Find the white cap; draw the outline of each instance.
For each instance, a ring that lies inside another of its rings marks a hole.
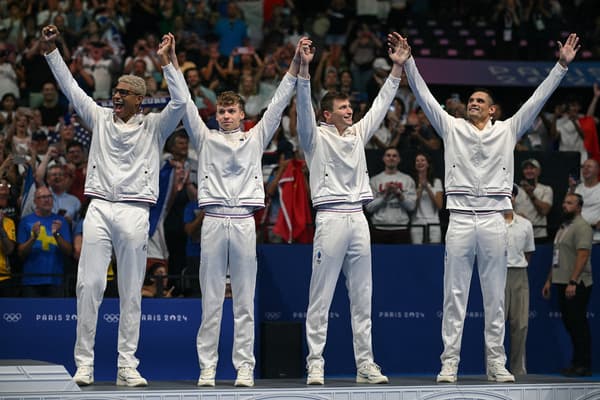
[[[379,57],[374,60],[372,65],[374,69],[381,69],[387,71],[391,70],[391,66],[388,63],[385,58]]]

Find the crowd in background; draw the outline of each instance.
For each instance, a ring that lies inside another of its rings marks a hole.
[[[156,51],[161,34],[173,32],[177,41],[177,57],[199,114],[209,127],[215,128],[216,96],[227,89],[239,92],[245,101],[246,130],[257,123],[292,60],[295,44],[302,35],[309,35],[318,49],[311,73],[314,105],[329,91],[336,90],[351,96],[355,122],[364,115],[392,68],[386,54],[385,36],[393,29],[410,35],[432,23],[448,31],[458,31],[457,21],[477,32],[476,41],[492,30],[486,54],[502,59],[524,59],[543,60],[555,59],[554,51],[544,46],[576,26],[589,59],[600,59],[600,19],[592,1],[563,2],[538,0],[462,1],[359,1],[342,0],[295,2],[291,0],[253,1],[144,0],[132,1],[105,0],[37,1],[0,1],[0,257],[0,295],[61,296],[74,294],[74,277],[81,244],[81,227],[88,201],[83,193],[91,135],[60,92],[38,46],[41,27],[54,23],[61,33],[59,49],[79,85],[99,103],[109,106],[117,76],[130,73],[144,78],[148,89],[143,112],[159,110],[169,99]],[[443,243],[444,229],[442,143],[403,80],[385,120],[367,147],[374,202],[365,209],[371,219],[374,243]],[[161,187],[168,191],[155,214],[157,228],[151,233],[146,296],[198,295],[199,234],[203,216],[196,204],[196,156],[182,128],[167,142],[161,172]],[[586,182],[597,189],[598,163],[587,159],[599,160],[596,109],[600,89],[595,85],[583,99],[567,95],[549,105],[517,146],[515,150],[543,152],[561,151],[578,153],[573,176],[558,188],[552,176],[543,176],[550,189],[544,191],[545,206],[526,205],[544,186],[538,181],[545,166],[530,158],[517,167],[524,215],[529,213],[540,241],[550,236],[546,231],[552,206],[552,190],[572,190]],[[282,119],[280,127],[263,158],[263,175],[268,207],[256,213],[259,241],[266,243],[306,243],[312,240],[312,210],[307,189],[302,204],[293,203],[300,214],[286,220],[281,211],[292,189],[283,179],[299,167],[307,178],[297,140],[295,99],[291,102]],[[465,97],[453,92],[443,104],[449,113],[460,118],[466,114]],[[110,267],[107,294],[114,294],[114,263]],[[600,233],[600,211],[586,213]],[[44,228],[43,220],[49,221],[51,233]],[[500,107],[495,119],[505,118]],[[414,39],[416,55],[420,41]],[[421,34],[426,42],[435,41]]]

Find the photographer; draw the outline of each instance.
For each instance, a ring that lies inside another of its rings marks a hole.
[[[133,74],[134,72],[135,60],[142,59],[146,64],[146,72],[147,74],[155,76],[155,72],[162,70],[158,59],[155,52],[151,51],[146,40],[144,39],[138,39],[133,49],[133,56],[126,57],[123,73],[126,74]]]
[[[538,182],[541,171],[540,163],[535,159],[526,159],[521,165],[523,177],[519,185],[521,189],[515,199],[515,212],[528,219],[534,227],[534,235],[536,243],[542,243],[548,240],[547,225],[547,216],[552,208],[553,200],[553,190],[550,186],[544,185]]]

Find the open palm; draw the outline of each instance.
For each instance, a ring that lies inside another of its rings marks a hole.
[[[559,40],[558,44],[559,48],[559,60],[561,64],[568,65],[575,57],[577,53],[581,46],[579,44],[579,38],[575,33],[571,33],[567,38],[563,45]]]
[[[403,65],[410,56],[411,54],[411,49],[406,39],[396,32],[394,32],[388,35],[388,44],[389,48],[388,50],[389,56],[392,61],[397,64]]]

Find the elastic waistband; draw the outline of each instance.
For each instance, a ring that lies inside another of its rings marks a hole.
[[[500,210],[463,210],[451,209],[450,212],[453,213],[465,215],[491,215],[503,212]]]
[[[205,216],[209,217],[218,218],[241,219],[252,218],[253,218],[253,214],[221,214],[209,212],[205,212]]]
[[[317,213],[323,212],[332,213],[341,213],[345,214],[356,213],[362,213],[362,208],[350,209],[329,208],[325,207],[320,207],[317,209]]]

